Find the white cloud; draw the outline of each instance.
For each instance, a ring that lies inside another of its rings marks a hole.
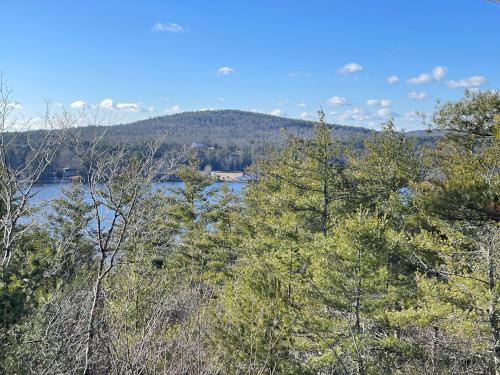
[[[333,96],[326,101],[327,103],[328,104],[332,106],[338,106],[345,105],[349,104],[347,100],[345,98],[337,96]]]
[[[306,103],[302,102],[298,103],[297,102],[297,107],[301,108],[305,108],[307,106]]]
[[[368,99],[365,103],[369,106],[391,107],[391,100],[387,99]]]
[[[387,77],[387,82],[390,84],[394,84],[400,81],[400,78],[398,76],[394,75]]]
[[[427,92],[417,92],[413,91],[408,94],[408,97],[416,100],[420,100],[424,99],[428,96]]]
[[[406,112],[403,117],[404,120],[412,122],[423,119],[422,118],[423,114],[417,111],[409,111],[411,112]]]
[[[339,115],[338,118],[341,122],[352,121],[365,121],[371,119],[373,115],[369,112],[361,108],[352,108]]]
[[[136,103],[117,103],[115,107],[115,109],[122,111],[129,112],[138,112],[141,110],[140,106]]]
[[[389,108],[382,108],[376,111],[377,115],[378,116],[382,117],[386,117],[392,114]]]
[[[407,83],[414,84],[418,84],[429,83],[435,81],[440,81],[447,72],[448,71],[447,67],[439,66],[435,66],[432,71],[432,73],[422,73],[419,75],[415,77],[410,78]]]
[[[430,74],[426,73],[423,73],[418,76],[410,78],[408,81],[409,83],[414,84],[421,84],[430,82],[434,79],[433,78]]]
[[[305,120],[307,120],[309,118],[309,114],[306,112],[301,112],[300,117],[300,119]]]
[[[387,99],[381,99],[380,102],[380,106],[385,107],[390,107],[391,105],[391,100]]]
[[[445,67],[439,66],[435,66],[437,67],[434,67],[432,72],[433,76],[436,81],[440,81],[443,76],[447,73],[448,69]]]
[[[369,121],[368,125],[374,125],[378,120],[378,122],[386,120],[390,116],[397,117],[397,114],[391,111],[390,108],[383,107],[378,109],[375,113],[370,112],[360,107],[349,109],[342,113],[332,112],[330,114],[336,117],[337,121],[342,122],[356,121],[357,122],[365,122]]]
[[[148,112],[152,112],[156,109],[153,107],[143,108],[140,103],[116,103],[110,98],[106,98],[99,103],[99,107],[104,109],[120,111],[127,112],[141,112],[143,111]],[[71,108],[84,108],[76,106],[81,105],[81,103],[77,103],[77,102],[71,103],[76,105]],[[88,104],[84,103],[82,104],[85,106]]]
[[[223,102],[225,101],[225,98],[223,97],[218,97],[218,101]]]
[[[182,110],[180,106],[179,105],[175,105],[171,107],[166,109],[165,112],[168,114],[176,114],[182,112]]]
[[[20,103],[16,102],[9,102],[11,103],[7,103],[7,108],[17,110],[21,110],[23,107]]]
[[[154,30],[152,31],[164,31],[176,33],[189,31],[188,30],[190,29],[186,26],[182,26],[176,23],[161,23],[159,22],[154,25],[152,29]]]
[[[447,82],[448,87],[453,88],[476,88],[481,86],[486,83],[486,81],[485,77],[477,75],[478,76],[473,76],[466,78],[458,80],[452,80]]]
[[[275,116],[279,116],[281,117],[286,116],[286,113],[281,109],[276,109],[272,110],[269,114]]]
[[[70,104],[70,108],[77,109],[83,109],[87,104],[82,100],[76,100]]]
[[[278,99],[277,105],[280,106],[284,106],[288,104],[288,100],[284,99],[280,99],[279,101]]]
[[[226,67],[222,67],[217,70],[217,75],[222,76],[228,75],[234,72],[235,71],[234,68],[229,67],[225,66]]]
[[[101,107],[107,109],[113,109],[113,100],[109,98],[103,100],[99,103],[99,107]]]
[[[349,63],[347,64],[346,64],[338,71],[342,74],[348,74],[353,73],[359,71],[360,71],[364,68],[359,64],[355,63]]]

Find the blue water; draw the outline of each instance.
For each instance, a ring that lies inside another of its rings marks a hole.
[[[30,203],[37,208],[36,212],[30,217],[24,217],[20,222],[23,224],[27,224],[35,220],[40,224],[44,226],[50,224],[50,215],[52,211],[52,204],[55,200],[63,197],[62,191],[64,187],[68,187],[70,183],[61,183],[55,184],[37,185],[34,189],[35,194]],[[167,194],[174,188],[178,188],[183,186],[183,182],[164,182],[153,184],[151,190],[154,191],[158,190],[163,191]],[[239,194],[245,185],[245,182],[229,182],[227,184],[232,191]],[[99,209],[101,217],[111,217],[111,213],[103,207]],[[215,183],[206,189],[212,189],[222,185],[224,183]]]
[[[69,186],[69,183],[61,183],[55,184],[38,185],[33,189],[36,194],[33,199],[32,203],[37,204],[42,204],[49,203],[55,199],[62,197],[62,190],[65,186]],[[180,187],[184,184],[181,182],[163,182],[153,184],[152,191],[158,190],[162,190],[166,192],[170,189]],[[240,193],[245,184],[244,182],[229,182],[228,185],[230,189],[237,193]],[[217,187],[223,185],[223,183],[217,182],[210,186],[209,189]]]

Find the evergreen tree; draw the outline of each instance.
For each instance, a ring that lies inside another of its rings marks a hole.
[[[358,194],[358,202],[363,206],[371,209],[376,208],[381,212],[385,212],[389,209],[388,204],[391,199],[398,199],[401,194],[407,194],[413,184],[423,179],[421,162],[415,148],[415,140],[407,137],[404,132],[398,132],[395,128],[394,121],[391,119],[384,123],[380,132],[375,133],[373,137],[365,141],[366,154],[360,158],[351,157],[352,171],[357,182]]]
[[[433,329],[435,338],[432,361],[441,360],[442,373],[452,373],[451,357],[457,355],[455,366],[464,372],[473,371],[500,374],[500,348],[498,263],[500,259],[499,232],[500,175],[498,165],[500,158],[500,144],[495,136],[497,124],[494,119],[500,112],[500,94],[492,92],[475,93],[467,92],[463,100],[442,105],[434,115],[434,122],[445,134],[437,149],[430,151],[430,174],[426,181],[419,185],[415,191],[417,206],[422,212],[420,216],[420,229],[414,234],[412,242],[415,249],[416,261],[421,271],[418,281],[420,295],[416,307],[408,310],[405,317]],[[428,261],[418,253],[434,253],[434,261]],[[435,355],[441,347],[441,357]]]
[[[88,228],[92,219],[90,213],[92,208],[90,203],[86,202],[81,181],[73,181],[71,185],[62,187],[62,196],[54,200],[52,207],[53,211],[49,213],[47,219],[51,226],[52,233],[57,244],[56,256],[53,262],[53,272],[57,273],[59,279],[63,282],[68,282],[75,278],[78,272],[83,270],[88,272],[94,255],[94,250],[87,234]]]
[[[346,157],[342,146],[332,138],[331,131],[324,121],[324,117],[321,112],[319,120],[314,126],[314,135],[307,139],[290,137],[286,148],[269,159],[259,162],[253,171],[258,178],[245,191],[245,210],[243,214],[240,251],[243,255],[232,272],[233,277],[225,283],[223,295],[214,307],[214,325],[211,338],[216,343],[227,373],[244,372],[283,373],[313,373],[315,367],[310,360],[314,355],[306,344],[305,336],[315,336],[308,329],[307,319],[304,315],[311,300],[307,298],[311,281],[311,245],[318,237],[325,238],[331,237],[336,223],[349,212],[349,198],[353,196],[354,187],[347,171]],[[227,355],[230,347],[234,355]]]

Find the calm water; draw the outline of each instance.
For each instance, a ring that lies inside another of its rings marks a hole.
[[[61,192],[63,188],[69,186],[69,183],[62,183],[58,184],[53,184],[39,185],[35,187],[36,195],[32,203],[39,204],[49,202],[53,200],[61,197]],[[182,182],[163,182],[154,184],[152,190],[160,190],[167,191],[170,189],[182,186]],[[244,182],[229,182],[228,185],[234,192],[240,192],[245,184]],[[217,182],[210,186],[209,189],[215,187],[220,186],[224,183]]]
[[[51,204],[54,200],[62,197],[62,188],[69,186],[69,183],[62,183],[58,184],[37,185],[34,190],[36,194],[32,200],[31,203],[40,209],[30,218],[23,218],[20,222],[26,224],[34,220],[44,225],[48,224],[51,211]],[[175,188],[182,187],[182,182],[165,182],[153,184],[152,191],[159,190],[164,191],[166,195],[170,189]],[[240,193],[245,185],[245,182],[229,182],[228,185],[230,189],[237,193]],[[104,217],[109,216],[105,208],[102,208],[101,216]],[[221,185],[224,183],[215,183],[206,189],[210,189]]]

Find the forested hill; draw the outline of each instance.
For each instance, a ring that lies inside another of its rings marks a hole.
[[[252,164],[256,159],[267,155],[270,147],[282,147],[288,133],[302,137],[311,136],[313,122],[238,110],[205,111],[189,112],[146,119],[137,122],[106,127],[102,147],[111,146],[119,142],[124,142],[129,145],[131,150],[140,151],[148,141],[157,140],[164,142],[162,150],[166,152],[173,151],[181,147],[189,147],[199,157],[201,169],[209,166],[212,170],[240,171]],[[335,138],[355,150],[362,150],[365,140],[375,133],[371,130],[360,127],[328,124]],[[61,174],[64,168],[79,169],[80,165],[72,150],[66,148],[47,169],[41,179],[56,178]],[[24,137],[19,137],[12,150],[13,158],[17,165],[23,164],[28,152],[28,147],[22,147]],[[419,143],[431,141],[435,137],[422,132],[409,133],[417,138]],[[90,140],[95,128],[90,126],[80,128],[84,139]]]
[[[213,169],[222,170],[243,170],[257,158],[265,155],[268,150],[269,146],[281,146],[285,139],[283,132],[300,136],[309,136],[312,132],[312,121],[293,119],[246,111],[234,110],[205,110],[151,118],[132,123],[108,127],[106,140],[111,143],[122,140],[132,145],[139,145],[150,140],[165,139],[166,149],[181,146],[187,146],[194,149],[200,159],[202,168],[208,165]],[[362,149],[364,140],[374,134],[371,130],[361,127],[337,125],[330,124],[335,138],[355,149]],[[423,132],[415,132],[414,136],[418,138],[420,143],[432,139]]]
[[[222,146],[233,145],[239,148],[243,148],[262,145],[266,143],[282,143],[283,139],[280,129],[284,129],[290,132],[301,134],[310,134],[312,121],[287,118],[252,112],[236,110],[207,110],[205,111],[187,112],[171,115],[151,118],[132,123],[110,127],[108,133],[111,138],[120,138],[124,137],[131,142],[141,142],[145,140],[166,136],[166,142],[173,144],[189,145],[193,143],[202,144],[209,146]],[[331,125],[336,129],[335,134],[342,139],[364,138],[371,131],[365,128],[350,126],[339,126]]]

